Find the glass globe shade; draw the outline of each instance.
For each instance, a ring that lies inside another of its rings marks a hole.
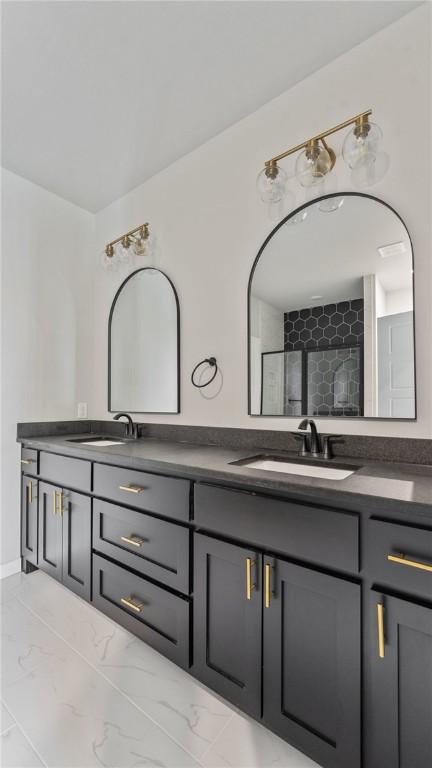
[[[132,247],[134,252],[135,256],[142,257],[150,257],[154,250],[155,243],[155,239],[151,232],[147,237],[142,237],[138,236],[135,240]]]
[[[118,243],[115,248],[115,255],[119,262],[124,265],[128,265],[131,261],[130,248],[126,248],[120,243]]]
[[[108,256],[106,247],[100,254],[100,264],[104,270],[114,272],[118,270],[118,260],[114,252],[112,256]]]
[[[303,209],[289,219],[287,223],[291,226],[293,226],[302,223],[307,218],[308,212],[306,209]]]
[[[342,153],[344,160],[352,170],[371,165],[375,162],[382,138],[382,132],[380,128],[377,124],[367,122],[364,127],[355,125],[346,136],[343,144]]]
[[[326,174],[332,169],[332,160],[329,153],[325,147],[315,144],[312,146],[308,146],[297,156],[295,170],[297,179],[303,187],[308,187],[315,186],[322,183]]]
[[[286,192],[287,176],[286,172],[277,165],[273,168],[266,166],[259,174],[257,178],[257,189],[262,202],[267,203],[276,203],[283,199]]]
[[[333,212],[341,208],[344,203],[344,197],[332,197],[319,201],[318,207],[321,212]]]

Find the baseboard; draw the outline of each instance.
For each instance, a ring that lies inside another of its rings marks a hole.
[[[21,571],[21,559],[19,559],[0,565],[0,579],[2,579],[12,575]]]

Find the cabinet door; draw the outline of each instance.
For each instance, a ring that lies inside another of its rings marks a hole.
[[[21,550],[22,558],[36,566],[38,557],[38,482],[33,478],[24,475],[22,476],[21,497],[21,520],[22,526],[21,539],[22,545]]]
[[[368,720],[371,737],[371,754],[368,763],[372,768],[424,768],[432,765],[432,609],[372,591],[370,600],[371,638],[369,656],[371,698]],[[381,622],[378,615],[378,605],[383,605]]]
[[[79,493],[63,490],[61,497],[61,506],[63,521],[63,558],[62,581],[67,587],[86,600],[90,600],[91,594],[91,499]]]
[[[355,768],[360,766],[360,693],[361,683],[360,587],[348,581],[279,560],[266,557],[264,561],[264,674],[264,721],[274,730],[296,747],[327,768]]]
[[[200,680],[244,710],[257,717],[261,715],[261,629],[262,611],[261,588],[261,558],[256,552],[196,533],[194,537],[194,661],[193,672]]]
[[[39,482],[39,544],[38,567],[45,571],[51,576],[61,581],[62,575],[62,529],[61,502],[61,489],[48,483]]]

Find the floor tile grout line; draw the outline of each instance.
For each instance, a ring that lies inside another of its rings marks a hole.
[[[233,712],[227,722],[223,727],[218,735],[204,752],[201,756],[200,760],[204,760],[205,758],[208,754],[210,750],[214,747],[216,743],[221,737],[224,733],[232,721],[235,714],[238,714]]]
[[[4,736],[6,734],[12,729],[18,726],[18,725],[15,719],[14,718],[14,722],[9,726],[5,729],[0,732],[0,738]]]
[[[63,636],[52,627],[40,616],[31,608],[27,605],[19,598],[17,598],[20,603],[32,613],[52,632],[60,639],[97,674],[108,684],[130,703],[147,719],[151,722],[171,740],[196,762],[199,766],[203,767],[200,762],[201,756],[198,758],[194,755],[173,736],[159,723],[155,720],[147,713],[132,699],[123,691],[119,688],[107,677],[79,651],[72,646]],[[208,751],[206,746],[204,754]],[[43,665],[49,662],[42,662]],[[224,725],[221,732],[225,729]],[[228,720],[231,720],[232,714]],[[26,674],[32,674],[30,672]]]
[[[15,728],[20,731],[22,735],[26,740],[30,746],[33,751],[36,755],[44,768],[48,768],[48,764],[42,757],[39,751],[34,745],[32,741],[29,737],[26,731],[19,721],[11,711],[10,714],[15,718],[15,723],[6,731],[1,734],[1,738],[6,733]]]

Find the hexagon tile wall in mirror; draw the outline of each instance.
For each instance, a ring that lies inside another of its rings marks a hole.
[[[180,396],[179,371],[179,348],[180,344],[179,327],[179,302],[174,286],[168,277],[158,269],[149,267],[140,269],[130,274],[120,287],[112,303],[109,320],[108,376],[108,408],[109,412],[126,411],[132,413],[178,413]]]
[[[296,416],[416,419],[413,260],[412,246],[409,234],[401,218],[389,205],[374,197],[350,192],[327,195],[306,204],[285,218],[270,234],[259,251],[251,272],[248,294],[249,328],[249,414],[267,416]]]

